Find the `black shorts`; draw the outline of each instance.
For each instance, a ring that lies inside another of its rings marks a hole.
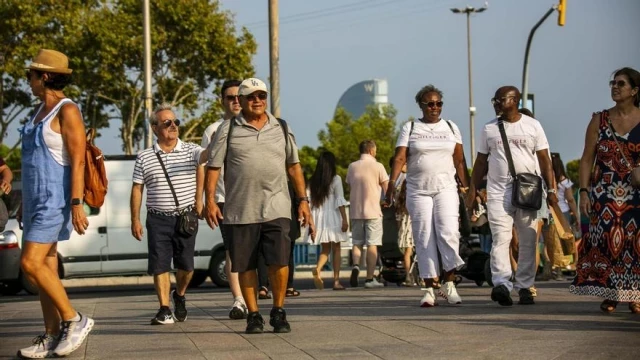
[[[230,249],[230,245],[228,242],[228,237],[226,233],[224,223],[224,219],[218,219],[219,221],[219,227],[223,241],[224,246],[227,251]],[[217,205],[221,213],[223,213],[224,205],[224,203],[217,203]]]
[[[292,244],[289,235],[291,220],[286,218],[279,218],[274,220],[262,223],[248,224],[228,224],[224,225],[226,234],[230,245],[229,249],[232,266],[232,272],[244,272],[257,269],[258,255],[261,251],[264,255],[266,265],[276,265],[287,266],[289,262],[290,252]]]
[[[187,271],[194,271],[194,255],[195,241],[197,233],[189,237],[178,234],[176,230],[178,220],[178,216],[165,216],[147,212],[146,224],[148,243],[148,273],[151,275],[157,275],[171,271],[171,260],[176,269]]]

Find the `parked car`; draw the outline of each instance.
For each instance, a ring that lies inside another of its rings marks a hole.
[[[135,156],[105,156],[105,164],[109,185],[104,205],[100,208],[91,208],[85,204],[85,211],[88,216],[89,226],[83,236],[73,232],[70,240],[58,243],[59,274],[61,279],[103,276],[130,275],[142,275],[147,273],[147,261],[148,251],[146,239],[138,242],[131,234],[129,202]],[[20,270],[20,250],[22,243],[22,228],[15,218],[16,208],[11,208],[10,219],[0,237],[0,293],[15,294],[23,289],[32,294],[37,293],[37,288],[28,282]],[[190,287],[198,287],[210,276],[213,283],[222,287],[228,286],[228,281],[224,272],[225,258],[224,247],[220,231],[210,229],[205,220],[200,220],[195,249],[195,272]],[[146,221],[146,212],[143,205],[140,216],[142,223]],[[18,187],[13,195],[19,198],[20,191]]]

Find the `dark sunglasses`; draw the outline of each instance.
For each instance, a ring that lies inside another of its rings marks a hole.
[[[231,101],[235,101],[237,100],[239,96],[237,95],[226,95],[225,98],[226,100]]]
[[[511,95],[500,98],[492,98],[491,100],[491,104],[493,105],[497,104],[501,104],[505,102],[506,102],[507,99],[511,98],[515,98],[515,96]]]
[[[420,104],[426,106],[430,108],[442,108],[442,107],[444,103],[441,101],[433,102],[435,101],[431,101],[429,102],[420,102]]]
[[[628,84],[623,80],[612,80],[609,82],[609,86],[612,87],[616,86],[619,88],[621,88]]]
[[[175,119],[171,120],[172,119],[168,119],[162,122],[165,128],[169,128],[173,124],[177,127],[179,127],[180,123],[181,123],[179,119]],[[158,125],[157,123],[156,125]]]
[[[261,92],[262,93],[246,95],[244,97],[249,101],[257,101],[258,99],[261,100],[266,100],[268,96],[267,93]]]

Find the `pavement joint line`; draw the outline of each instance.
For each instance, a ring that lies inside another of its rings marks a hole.
[[[371,352],[366,350],[359,346],[355,347],[369,354],[378,359],[383,359],[382,357],[378,356],[375,354]]]
[[[369,326],[355,322],[353,323],[355,323],[366,328],[382,335],[390,337],[400,341],[401,342],[408,344],[411,344],[411,342],[399,338],[390,334],[382,332]]]

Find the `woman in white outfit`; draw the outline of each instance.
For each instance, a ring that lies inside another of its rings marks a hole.
[[[340,283],[339,277],[341,262],[341,242],[346,241],[347,237],[348,224],[345,207],[347,205],[340,176],[336,174],[336,159],[332,152],[323,152],[319,159],[315,170],[310,180],[309,189],[311,212],[317,230],[314,237],[309,236],[307,241],[321,245],[321,251],[316,268],[312,270],[315,287],[321,290],[325,287],[319,273],[328,261],[329,253],[333,253],[333,265],[334,279],[333,290],[345,290]]]
[[[432,85],[427,85],[418,92],[415,98],[424,116],[417,121],[405,123],[402,129],[396,145],[395,159],[391,175],[391,184],[397,179],[403,166],[407,163],[407,196],[406,203],[412,223],[412,229],[420,275],[425,279],[426,292],[420,303],[421,307],[431,307],[437,305],[434,288],[437,284],[440,268],[444,270],[444,283],[439,293],[451,304],[460,304],[461,300],[453,283],[455,269],[465,264],[459,255],[459,201],[457,175],[465,189],[467,179],[460,131],[454,123],[440,117],[443,104],[441,91]],[[394,196],[395,187],[389,187],[386,196],[386,203],[390,204]],[[442,265],[437,254],[440,253]]]

